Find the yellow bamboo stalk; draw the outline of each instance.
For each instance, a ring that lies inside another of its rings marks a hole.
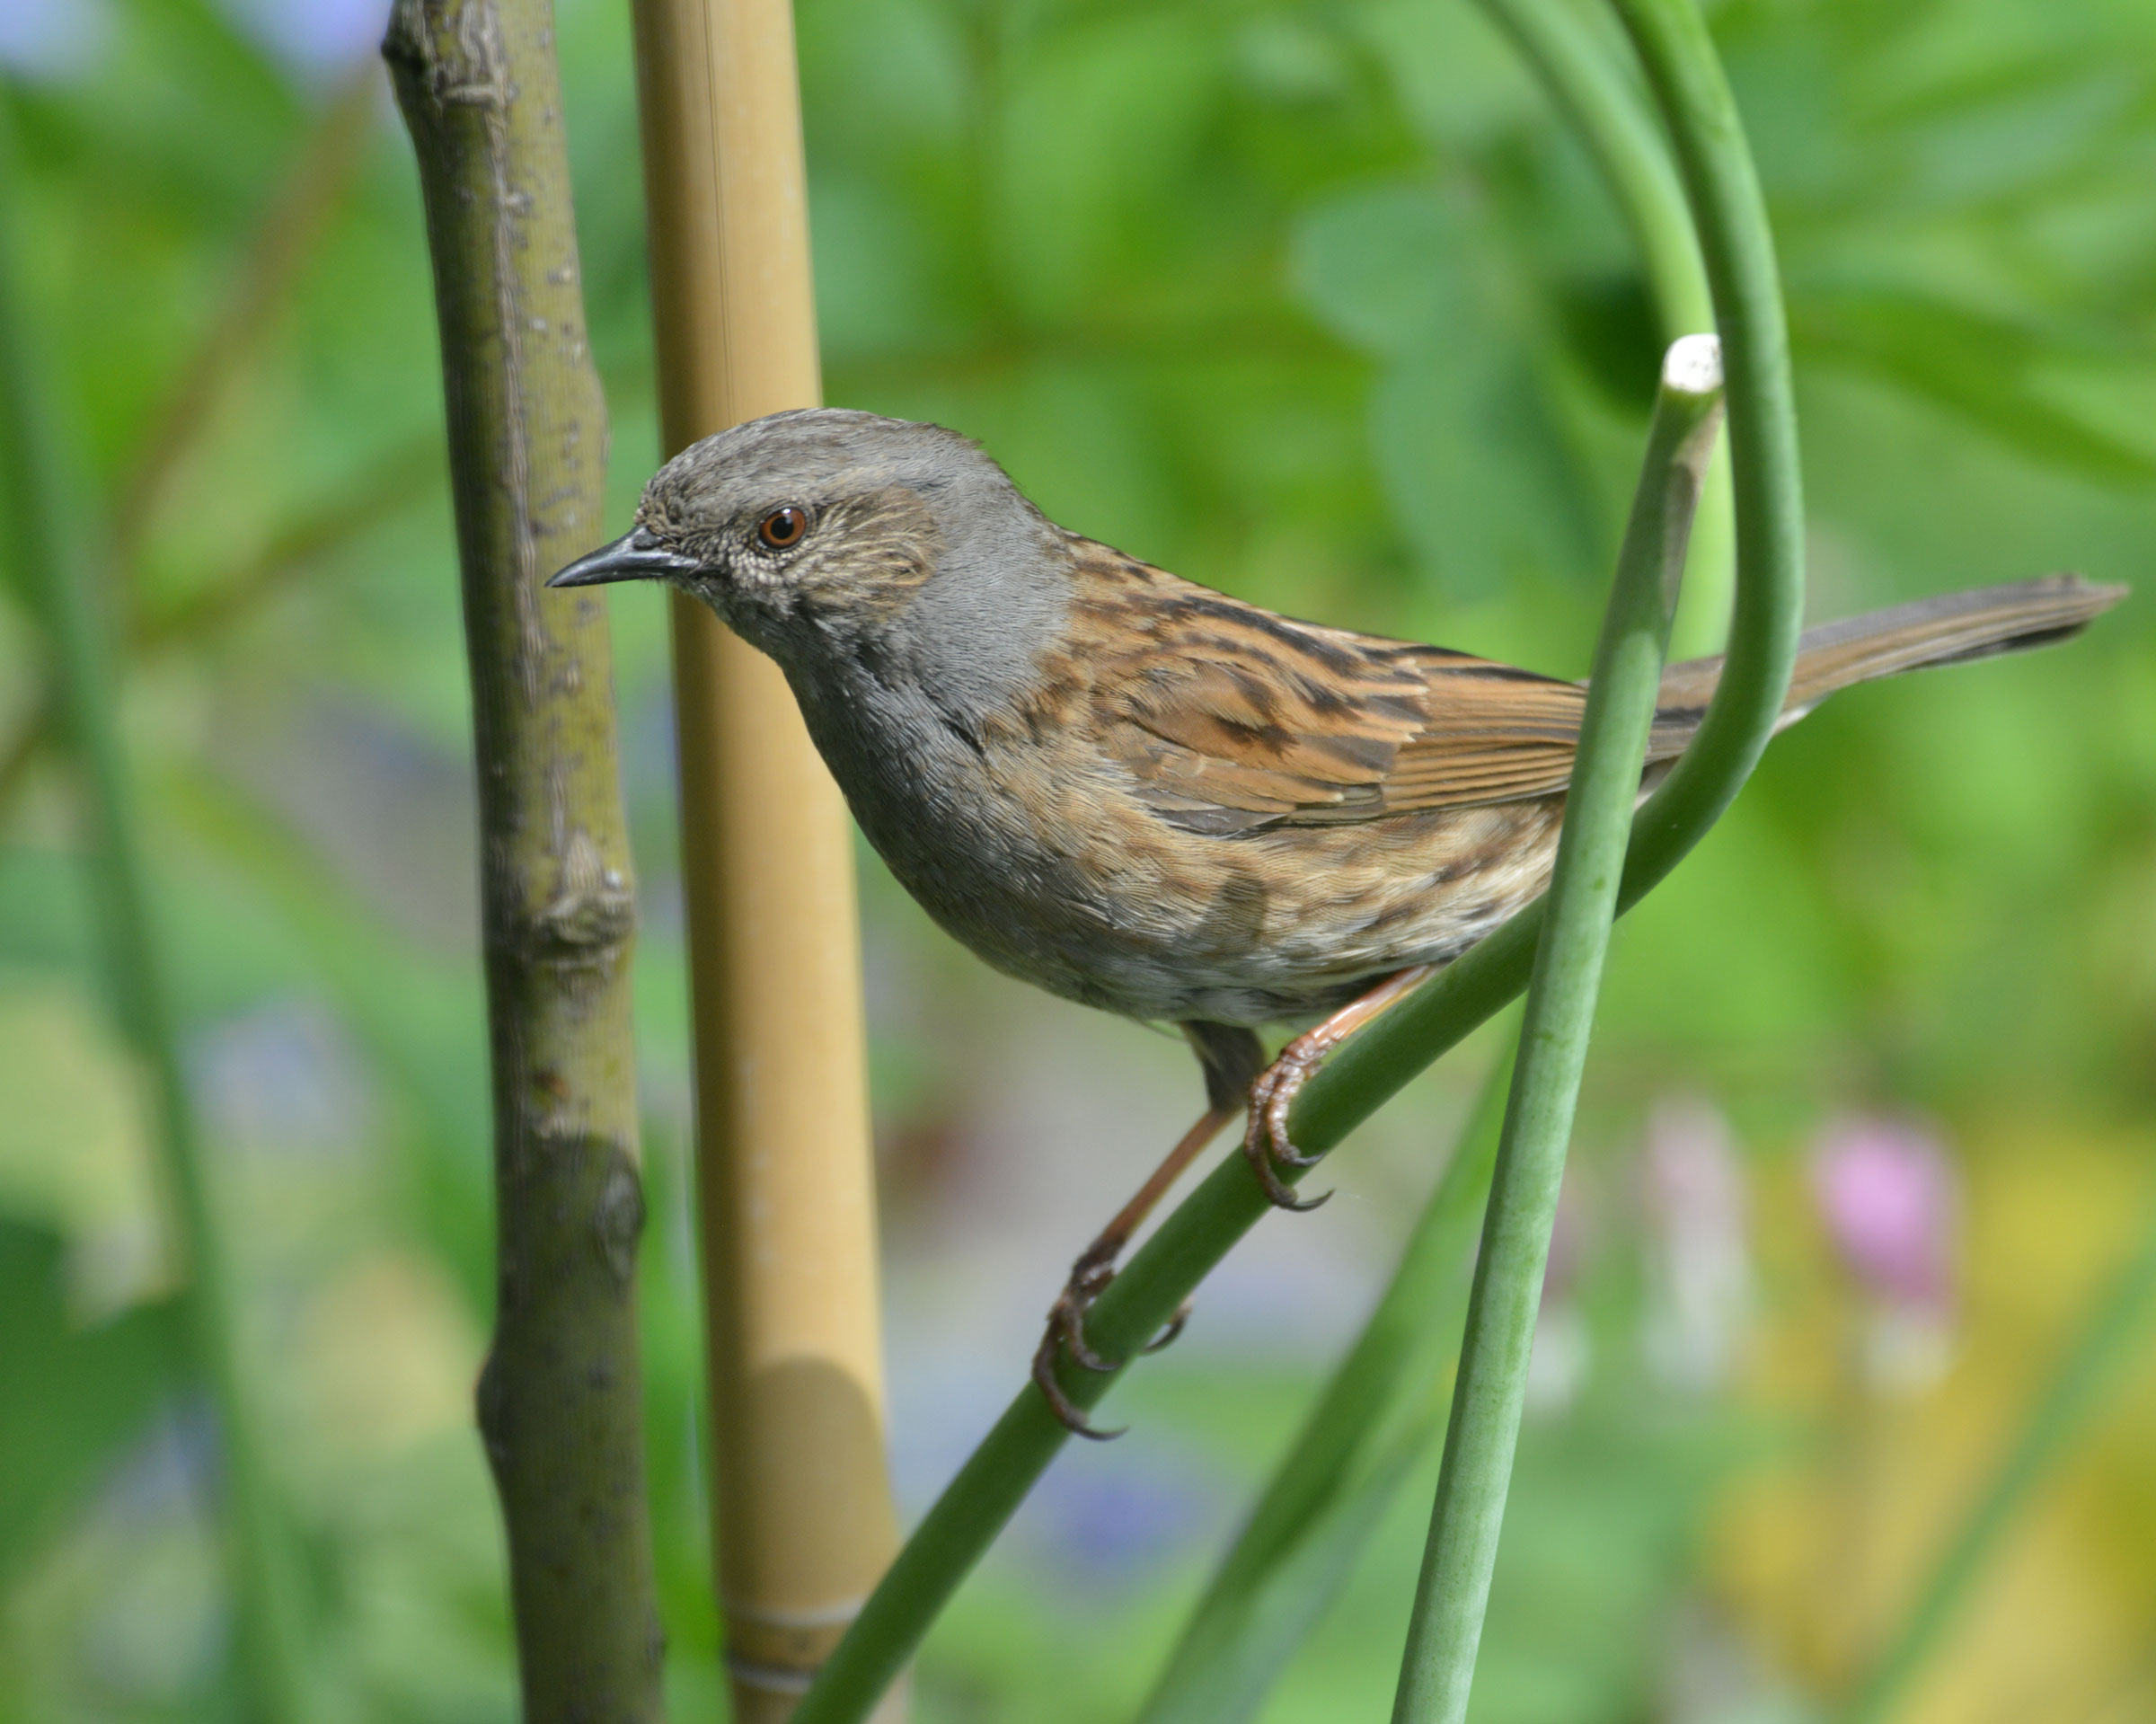
[[[815,752],[781,675],[697,605],[676,596],[672,609],[698,1109],[698,1143],[712,1419],[714,1537],[736,1719],[745,1724],[783,1719],[890,1559],[897,1542],[885,1463],[874,1223],[850,827],[841,797]],[[669,452],[747,419],[820,402],[792,21],[788,0],[634,0],[662,435]]]

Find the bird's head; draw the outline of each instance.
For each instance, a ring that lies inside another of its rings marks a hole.
[[[747,422],[689,446],[662,467],[646,488],[631,533],[561,569],[547,584],[557,588],[655,578],[703,600],[739,633],[784,661],[831,641],[887,630],[917,611],[968,613],[993,627],[995,608],[1033,580],[1057,535],[995,464],[968,439],[941,428],[850,411],[817,409],[785,412]]]

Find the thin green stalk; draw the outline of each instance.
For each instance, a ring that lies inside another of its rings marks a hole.
[[[1693,337],[1671,348],[1636,497],[1595,660],[1538,950],[1471,1298],[1447,1437],[1393,1711],[1394,1724],[1455,1724],[1465,1716],[1510,1479],[1549,1246],[1638,791],[1691,524],[1718,423],[1721,377],[1712,337]]]
[[[185,1305],[195,1359],[218,1417],[225,1548],[237,1631],[236,1663],[253,1715],[264,1724],[289,1724],[306,1713],[303,1635],[290,1553],[263,1461],[257,1416],[239,1355],[225,1245],[182,1072],[160,943],[146,891],[129,776],[117,729],[107,643],[58,467],[61,435],[40,386],[18,271],[12,140],[0,135],[0,467],[12,544],[27,591],[36,594],[49,632],[60,725],[75,756],[96,835],[91,859],[116,1015],[150,1076],[157,1138],[187,1273]]]
[[[1713,330],[1714,307],[1706,269],[1682,184],[1666,143],[1635,87],[1592,34],[1590,19],[1558,0],[1478,0],[1485,11],[1510,39],[1588,151],[1638,243],[1666,340]]]
[[[1726,666],[1701,731],[1665,788],[1647,805],[1627,867],[1627,889],[1637,869],[1658,878],[1690,844],[1683,836],[1711,805],[1699,832],[1724,809],[1763,752],[1779,718],[1802,624],[1804,535],[1802,485],[1786,317],[1766,206],[1735,102],[1708,31],[1692,0],[1613,0],[1639,54],[1683,175],[1709,273],[1724,362],[1736,528],[1736,585]]]
[[[1254,1716],[1278,1675],[1336,1595],[1398,1486],[1436,1438],[1450,1396],[1442,1375],[1455,1355],[1467,1291],[1465,1267],[1489,1186],[1514,1064],[1510,1042],[1488,1075],[1444,1171],[1407,1241],[1392,1279],[1361,1333],[1322,1392],[1197,1606],[1139,1716],[1139,1724],[1231,1724]]]
[[[1621,0],[1684,173],[1714,295],[1722,348],[1737,515],[1737,583],[1725,670],[1698,735],[1664,784],[1635,818],[1617,904],[1621,912],[1659,883],[1735,799],[1773,732],[1794,658],[1802,612],[1802,503],[1787,339],[1771,235],[1735,108],[1703,27],[1684,0]],[[1027,1385],[923,1518],[802,1702],[793,1724],[857,1724],[914,1652],[936,1616],[1069,1436]],[[1543,918],[1538,900],[1339,1048],[1299,1097],[1290,1119],[1294,1142],[1311,1154],[1329,1151],[1422,1070],[1525,987]],[[1228,1157],[1156,1230],[1088,1314],[1089,1340],[1108,1359],[1135,1357],[1216,1263],[1270,1207],[1239,1157]],[[1075,1405],[1096,1406],[1119,1375],[1065,1368],[1058,1380]]]
[[[1665,142],[1635,84],[1613,56],[1624,53],[1621,42],[1597,43],[1595,19],[1560,0],[1479,0],[1485,11],[1513,42],[1587,150],[1631,231],[1643,261],[1666,343],[1715,329],[1712,293],[1683,186]],[[1677,659],[1719,651],[1727,632],[1734,575],[1734,519],[1728,452],[1718,445],[1695,517],[1671,650]]]
[[[2141,1246],[2105,1291],[1984,1491],[1943,1551],[1895,1631],[1841,1713],[1842,1724],[1879,1724],[1895,1714],[1929,1657],[1939,1649],[1949,1626],[2017,1515],[2052,1471],[2104,1391],[2110,1386],[2156,1304],[2156,1225],[2151,1226]]]

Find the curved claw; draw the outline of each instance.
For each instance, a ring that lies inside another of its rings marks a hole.
[[[1047,1342],[1061,1339],[1075,1362],[1084,1368],[1101,1374],[1117,1370],[1118,1364],[1103,1357],[1091,1348],[1084,1332],[1084,1314],[1115,1277],[1114,1265],[1082,1256],[1074,1267],[1072,1275],[1049,1313]]]
[[[1276,1163],[1298,1168],[1306,1168],[1317,1165],[1323,1159],[1322,1155],[1301,1154],[1286,1136],[1284,1128],[1268,1130],[1270,1155]],[[1268,1120],[1268,1128],[1274,1122]]]
[[[1301,1198],[1279,1175],[1279,1167],[1304,1168],[1314,1165],[1321,1157],[1300,1154],[1288,1136],[1287,1117],[1291,1104],[1309,1075],[1310,1065],[1291,1057],[1286,1057],[1263,1074],[1254,1087],[1243,1147],[1244,1153],[1269,1200],[1277,1207],[1302,1213],[1314,1208],[1329,1199],[1330,1192],[1312,1199]]]
[[[1160,1352],[1173,1343],[1184,1331],[1191,1313],[1191,1301],[1186,1298],[1160,1331],[1142,1350],[1148,1355]]]
[[[1277,1207],[1306,1211],[1327,1199],[1299,1199],[1278,1172],[1281,1168],[1308,1169],[1321,1157],[1299,1153],[1289,1134],[1288,1117],[1293,1101],[1331,1050],[1427,977],[1434,967],[1421,964],[1397,972],[1314,1028],[1293,1040],[1251,1085],[1244,1153],[1268,1197]]]
[[[1252,1130],[1247,1135],[1242,1147],[1243,1154],[1269,1200],[1276,1207],[1296,1212],[1306,1212],[1320,1207],[1330,1198],[1330,1191],[1312,1198],[1303,1198],[1281,1178],[1275,1165],[1269,1144],[1254,1119]]]
[[[1071,1277],[1051,1308],[1045,1333],[1034,1357],[1031,1375],[1059,1423],[1074,1434],[1092,1440],[1109,1440],[1123,1434],[1122,1429],[1102,1430],[1091,1425],[1083,1412],[1068,1398],[1056,1375],[1059,1352],[1065,1351],[1081,1368],[1105,1374],[1119,1369],[1118,1362],[1103,1357],[1091,1348],[1084,1334],[1084,1313],[1115,1277],[1115,1266],[1089,1253],[1074,1263]]]
[[[1335,1193],[1330,1189],[1310,1198],[1298,1195],[1294,1188],[1278,1180],[1269,1170],[1261,1181],[1265,1185],[1267,1197],[1274,1207],[1291,1213],[1307,1213],[1325,1206]]]
[[[1112,1373],[1118,1368],[1117,1364],[1095,1353],[1084,1339],[1082,1319],[1074,1314],[1061,1327],[1060,1338],[1075,1363],[1084,1369],[1101,1374]]]
[[[1071,1434],[1094,1441],[1110,1441],[1125,1434],[1125,1428],[1104,1430],[1091,1425],[1082,1410],[1069,1399],[1056,1379],[1055,1367],[1059,1345],[1065,1338],[1053,1323],[1034,1356],[1031,1369],[1032,1380],[1046,1400],[1054,1417]]]

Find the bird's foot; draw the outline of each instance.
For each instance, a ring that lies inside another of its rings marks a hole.
[[[1301,1198],[1279,1171],[1284,1168],[1300,1170],[1313,1165],[1321,1157],[1301,1154],[1289,1136],[1288,1116],[1296,1096],[1332,1050],[1430,975],[1433,966],[1418,965],[1391,976],[1313,1028],[1291,1040],[1271,1065],[1260,1073],[1251,1086],[1243,1153],[1268,1198],[1277,1207],[1299,1212],[1315,1208],[1329,1199],[1330,1192],[1311,1199]]]
[[[1033,1358],[1031,1375],[1058,1421],[1074,1433],[1097,1439],[1120,1435],[1093,1428],[1063,1387],[1057,1372],[1065,1351],[1082,1368],[1104,1373],[1118,1369],[1120,1362],[1106,1360],[1091,1347],[1084,1331],[1085,1314],[1115,1278],[1117,1260],[1139,1226],[1192,1161],[1233,1118],[1238,1107],[1239,1083],[1233,1091],[1214,1095],[1209,1109],[1181,1137],[1137,1192],[1073,1265],[1070,1276],[1049,1313],[1046,1331]],[[1188,1315],[1187,1302],[1144,1350],[1155,1351],[1173,1341]],[[1248,1039],[1252,1064],[1259,1056],[1255,1038],[1246,1031],[1219,1031]],[[1208,1065],[1208,1092],[1226,1087],[1215,1083]]]
[[[1296,1096],[1328,1053],[1333,1042],[1321,1038],[1322,1026],[1292,1041],[1252,1084],[1242,1151],[1266,1195],[1276,1207],[1297,1212],[1312,1210],[1330,1199],[1330,1191],[1310,1199],[1300,1197],[1279,1171],[1282,1167],[1300,1170],[1314,1164],[1321,1157],[1306,1155],[1296,1149],[1288,1132],[1288,1113]]]
[[[1103,1357],[1091,1348],[1083,1330],[1086,1313],[1116,1276],[1115,1253],[1098,1243],[1077,1260],[1068,1280],[1051,1308],[1043,1338],[1033,1357],[1031,1375],[1058,1421],[1074,1434],[1093,1440],[1109,1440],[1123,1434],[1121,1429],[1103,1430],[1094,1427],[1062,1387],[1056,1370],[1065,1352],[1082,1369],[1106,1374],[1118,1369],[1119,1363]],[[1190,1309],[1187,1301],[1144,1351],[1155,1352],[1171,1343],[1181,1333]]]

